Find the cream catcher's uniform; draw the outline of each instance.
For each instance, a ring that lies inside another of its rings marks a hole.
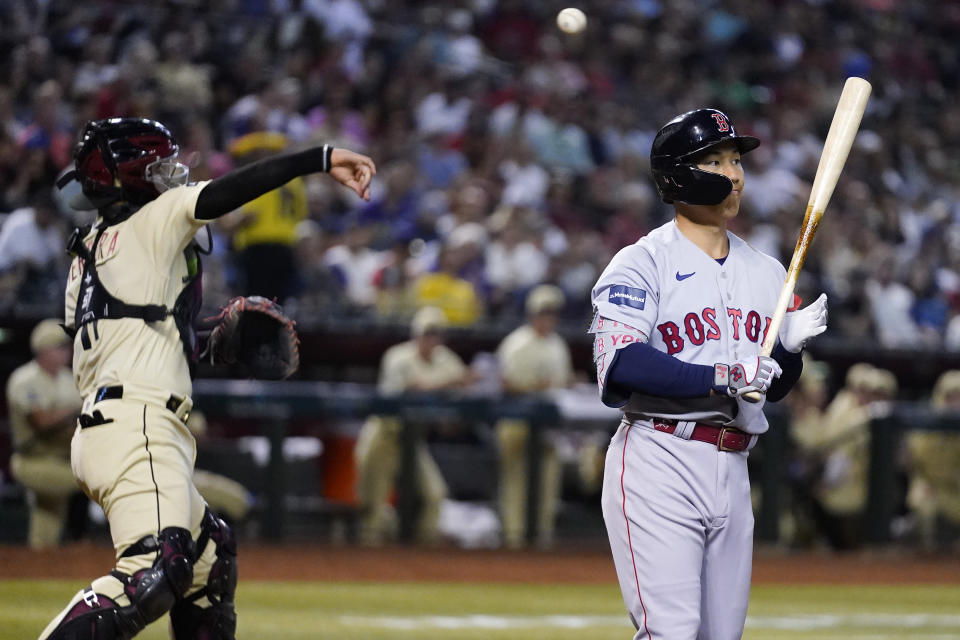
[[[194,439],[184,421],[192,405],[190,371],[181,338],[172,316],[150,323],[136,317],[93,321],[77,332],[74,343],[73,369],[83,401],[81,420],[90,426],[77,428],[72,441],[71,462],[75,476],[87,495],[101,505],[106,515],[118,560],[116,569],[129,576],[154,564],[156,553],[120,556],[128,547],[147,536],[158,536],[167,526],[188,529],[195,541],[199,537],[206,504],[191,481],[196,452]],[[94,250],[97,274],[108,292],[128,304],[162,304],[171,309],[189,277],[184,250],[205,221],[194,219],[194,207],[205,182],[168,190],[124,220],[105,228]],[[67,280],[65,318],[67,327],[74,328],[76,307],[85,303],[83,262],[79,257],[73,260]],[[210,543],[194,566],[194,578],[188,594],[206,585],[215,550]],[[122,583],[110,574],[93,581],[94,592],[124,603]],[[89,250],[99,230],[96,224],[85,239]],[[111,397],[102,390],[122,386],[122,397]]]
[[[735,426],[750,434],[761,434],[769,427],[760,407],[737,414],[737,401],[724,396],[678,399],[637,394],[619,398],[606,384],[607,373],[616,351],[638,340],[691,364],[731,363],[759,354],[785,275],[784,267],[728,231],[730,251],[722,265],[687,239],[672,220],[616,254],[593,289],[595,358],[601,395],[607,405],[622,407],[624,417],[608,448],[601,504],[624,600],[637,631],[634,639],[709,640],[739,638],[745,620],[750,584],[753,524],[746,451],[720,451],[717,446],[689,439],[696,423]]]

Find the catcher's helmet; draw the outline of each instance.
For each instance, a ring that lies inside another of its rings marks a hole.
[[[84,195],[97,209],[121,200],[139,206],[154,199],[164,190],[187,183],[190,169],[176,161],[179,148],[169,130],[157,121],[141,118],[112,118],[88,122],[82,133],[74,154],[76,178],[81,184]]]
[[[698,109],[678,116],[666,124],[657,132],[652,145],[650,159],[652,173],[660,198],[666,203],[677,201],[695,205],[715,205],[723,201],[732,189],[732,182],[722,175],[701,170],[696,167],[695,160],[698,155],[724,142],[733,141],[742,155],[758,147],[761,142],[755,137],[737,135],[732,123],[723,112],[713,109]]]

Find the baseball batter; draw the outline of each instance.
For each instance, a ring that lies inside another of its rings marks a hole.
[[[727,115],[709,108],[678,115],[657,132],[651,150],[651,170],[662,200],[675,206],[676,218],[617,253],[594,287],[594,355],[602,401],[623,410],[623,419],[607,450],[602,497],[603,513],[623,597],[636,631],[634,639],[731,640],[741,637],[747,609],[751,569],[753,522],[746,454],[768,427],[761,403],[749,403],[743,394],[756,390],[773,402],[785,396],[802,371],[801,351],[808,340],[826,329],[826,297],[785,317],[772,358],[758,355],[786,274],[784,267],[728,231],[727,222],[737,215],[744,186],[741,156],[760,145],[756,138],[738,135]]]
[[[67,278],[65,325],[75,333],[73,369],[83,405],[71,446],[72,470],[83,490],[105,510],[118,560],[113,570],[84,587],[40,635],[43,640],[127,640],[169,610],[172,638],[232,640],[235,636],[236,545],[230,528],[209,510],[192,482],[195,442],[185,423],[191,407],[191,363],[199,347],[193,326],[200,300],[199,248],[193,237],[208,222],[302,174],[326,171],[366,199],[375,167],[368,157],[327,145],[250,164],[209,182],[188,185],[188,169],[176,161],[178,148],[167,128],[153,120],[119,117],[87,123],[75,152],[75,172],[59,181],[64,189],[72,176],[82,188],[72,198],[77,209],[98,209],[97,222],[84,234],[76,234],[69,247],[76,255]]]

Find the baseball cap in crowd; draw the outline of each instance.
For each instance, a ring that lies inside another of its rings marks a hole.
[[[68,336],[60,325],[58,321],[54,319],[45,319],[38,323],[31,332],[30,341],[31,352],[35,355],[45,350],[69,344],[70,340]]]
[[[565,299],[564,295],[561,289],[554,285],[543,284],[538,286],[531,290],[527,296],[525,305],[527,314],[533,315],[546,312],[557,312],[561,310],[564,305]]]
[[[868,386],[869,390],[876,393],[880,393],[891,396],[896,394],[898,386],[897,380],[894,374],[886,369],[874,368],[874,369],[868,381]]]
[[[428,333],[441,331],[448,326],[448,321],[445,314],[440,308],[430,306],[419,309],[413,317],[411,324],[411,333],[413,337],[420,337]]]
[[[945,405],[947,397],[955,393],[960,392],[960,370],[948,370],[942,374],[937,380],[932,391],[932,398],[934,406],[941,407]]]
[[[871,387],[871,380],[872,374],[875,368],[868,363],[862,362],[851,366],[847,372],[845,379],[845,386],[850,389],[869,390]]]

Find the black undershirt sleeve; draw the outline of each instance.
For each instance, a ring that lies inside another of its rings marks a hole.
[[[263,159],[232,171],[208,183],[199,194],[194,214],[196,219],[211,220],[221,216],[266,193],[280,187],[296,177],[324,170],[324,147],[320,146],[302,151]]]
[[[767,392],[767,401],[776,402],[784,398],[800,378],[803,368],[802,351],[798,353],[793,353],[786,350],[778,340],[770,356],[782,367],[782,375],[774,380]]]

